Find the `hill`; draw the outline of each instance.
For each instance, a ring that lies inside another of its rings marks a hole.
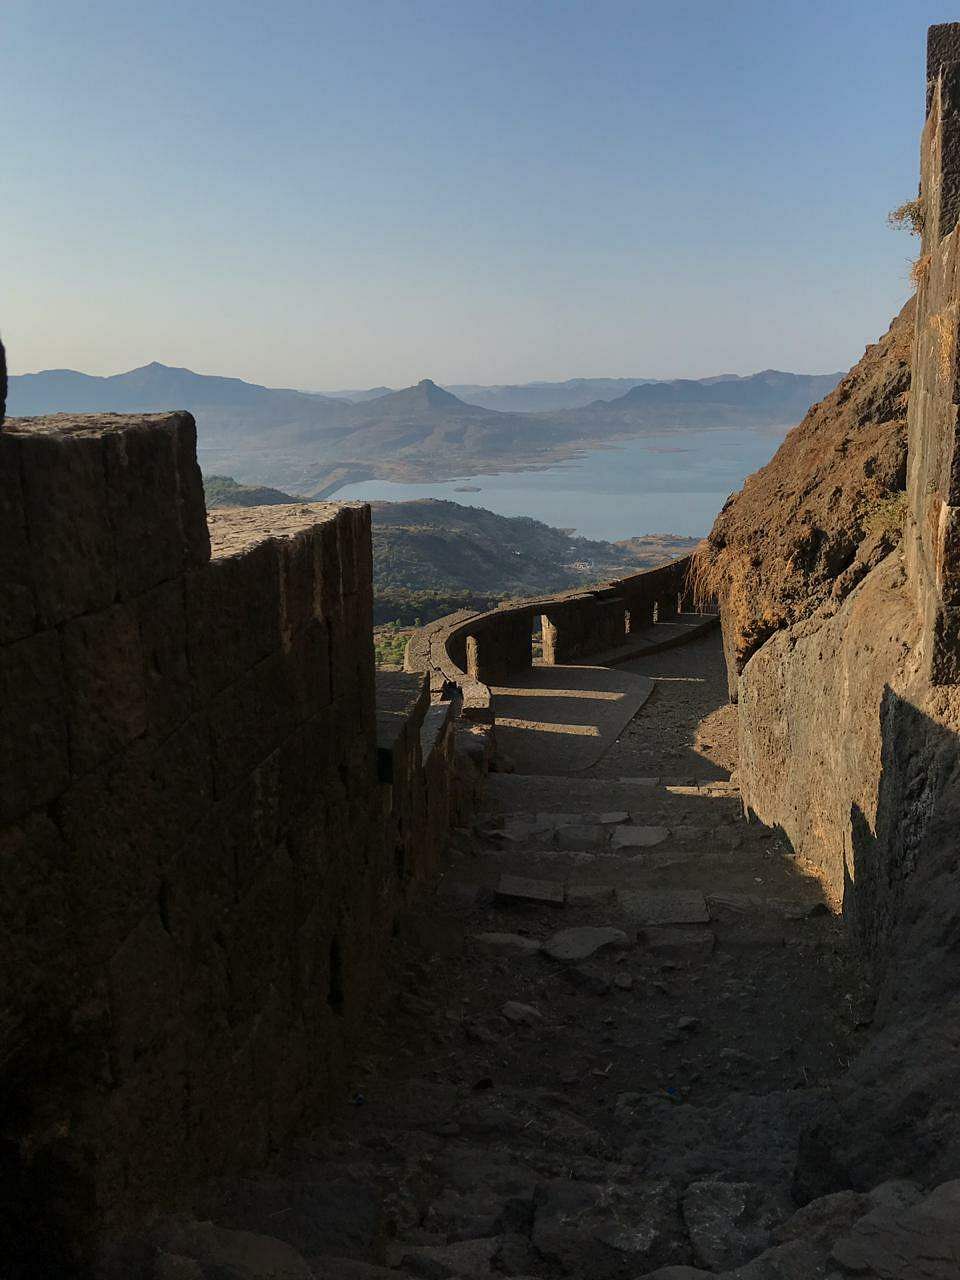
[[[426,499],[399,503],[372,502],[374,582],[378,620],[394,619],[406,622],[455,610],[468,599],[496,599],[554,591],[652,567],[691,552],[698,540],[669,534],[643,536],[615,543],[585,539],[530,518],[501,516],[487,510],[445,501]],[[204,481],[208,507],[267,505],[298,502],[298,498],[269,487],[240,485],[231,477],[207,476]]]
[[[267,486],[242,485],[231,477],[214,475],[206,475],[203,480],[207,508],[230,507],[250,507],[270,505],[286,505],[301,501],[298,497]]]
[[[404,481],[425,481],[546,467],[581,453],[652,430],[794,423],[835,380],[833,375],[796,375],[769,371],[746,378],[727,375],[699,381],[685,380],[637,385],[610,400],[596,399],[586,406],[521,412],[472,404],[426,378],[412,387],[364,398],[359,403],[286,389],[273,389],[234,378],[213,377],[155,363],[124,373],[101,378],[63,369],[11,377],[8,410],[12,417],[67,411],[131,412],[181,408],[193,412],[198,424],[200,459],[205,471],[324,498],[346,483],[372,477]],[[562,386],[564,395],[592,395],[602,383],[606,390],[623,391],[618,380],[574,380]],[[524,403],[531,407],[541,402],[536,386]],[[508,396],[493,397],[502,405],[517,403],[512,388]]]
[[[374,572],[377,589],[398,588],[443,591],[455,590],[497,594],[500,598],[560,590],[566,587],[599,581],[667,561],[690,551],[697,543],[696,539],[662,535],[616,543],[584,539],[527,517],[504,517],[485,510],[436,499],[397,503],[373,503]]]
[[[674,406],[715,408],[721,406],[750,412],[801,415],[815,402],[831,391],[841,377],[840,373],[824,375],[804,375],[772,370],[766,370],[748,377],[726,375],[700,380],[681,379],[637,386],[621,396],[597,406],[610,411],[651,412]]]

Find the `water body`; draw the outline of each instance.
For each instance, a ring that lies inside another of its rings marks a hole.
[[[704,537],[730,493],[740,488],[746,476],[769,461],[789,427],[701,430],[678,429],[639,437],[614,448],[593,451],[582,457],[544,470],[461,477],[439,483],[400,483],[370,480],[344,486],[329,497],[340,500],[391,501],[436,498],[487,509],[504,516],[526,515],[561,528],[574,527],[579,535],[595,539],[616,540],[648,533],[671,533]]]

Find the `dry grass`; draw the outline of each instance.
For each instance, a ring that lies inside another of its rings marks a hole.
[[[936,341],[938,368],[941,380],[948,384],[953,378],[955,355],[956,320],[956,308],[952,304],[946,311],[933,315],[930,320]]]
[[[907,493],[896,493],[889,497],[878,499],[868,508],[863,517],[863,527],[871,533],[899,534],[902,530],[907,508]]]
[[[723,588],[723,573],[718,559],[709,543],[705,541],[692,554],[686,577],[685,591],[692,596],[695,610],[699,612],[710,612],[714,608]]]
[[[919,198],[906,202],[888,214],[888,223],[897,229],[904,229],[915,235],[921,235],[924,227],[924,208],[922,200]]]
[[[925,284],[928,278],[930,270],[932,258],[932,254],[928,253],[922,255],[913,262],[910,269],[909,276],[912,284],[918,289]]]

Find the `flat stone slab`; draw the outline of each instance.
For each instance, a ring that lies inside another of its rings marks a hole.
[[[681,959],[708,955],[712,952],[716,938],[711,930],[689,930],[651,926],[640,931],[639,941],[653,954],[674,957]]]
[[[710,916],[703,893],[695,890],[656,891],[618,890],[618,900],[621,908],[640,925],[647,926],[698,924],[709,923]]]
[[[603,825],[581,825],[561,826],[556,829],[554,838],[557,848],[565,850],[578,850],[598,847],[604,845],[608,841],[609,833]]]
[[[499,954],[522,956],[527,956],[539,953],[540,945],[537,941],[512,933],[487,932],[477,935],[476,940],[486,949]]]
[[[612,847],[625,849],[653,847],[664,842],[669,836],[669,831],[666,827],[656,826],[628,825],[615,828],[612,835]]]
[[[612,885],[579,885],[567,887],[567,905],[589,905],[612,900],[615,895],[615,889]]]
[[[629,822],[631,814],[627,811],[610,811],[599,814],[597,819],[600,824],[607,825],[617,825]]]
[[[542,945],[543,952],[555,960],[567,962],[578,962],[587,959],[600,950],[611,946],[624,947],[629,945],[628,935],[621,930],[608,927],[581,926],[563,930],[555,934]]]
[[[543,1014],[533,1006],[524,1003],[513,1001],[508,1001],[501,1008],[502,1015],[510,1021],[516,1024],[534,1025],[539,1022],[543,1021]]]
[[[566,826],[589,823],[589,816],[582,813],[552,812],[541,812],[536,815],[536,822],[549,829]]]
[[[526,901],[554,905],[562,905],[565,898],[564,884],[556,882],[545,881],[510,875],[502,875],[497,888],[497,896],[504,899]]]

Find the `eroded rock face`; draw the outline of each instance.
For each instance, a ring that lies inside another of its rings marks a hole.
[[[766,639],[825,607],[835,610],[856,584],[900,542],[900,512],[895,500],[905,487],[907,438],[906,423],[915,304],[910,300],[878,343],[868,347],[862,359],[787,437],[769,464],[748,478],[741,492],[732,496],[718,518],[705,546],[695,557],[695,572],[706,588],[720,596],[727,654],[732,670],[737,673]]]

